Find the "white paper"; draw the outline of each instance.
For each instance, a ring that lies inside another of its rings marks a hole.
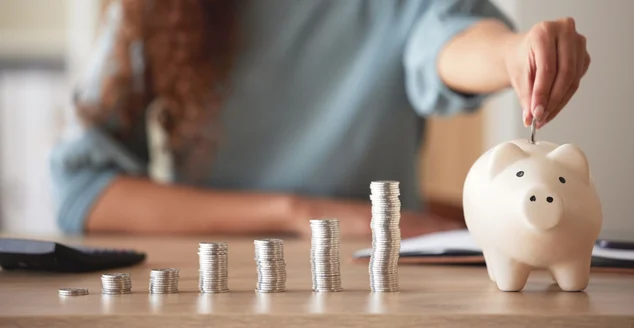
[[[459,230],[442,232],[423,235],[402,240],[401,243],[401,254],[414,252],[422,255],[429,254],[441,254],[453,251],[462,251],[481,252],[481,248],[477,246],[467,230]],[[607,259],[626,260],[634,261],[634,251],[630,250],[622,250],[604,249],[594,245],[593,252],[593,256]],[[371,253],[371,248],[366,248],[353,253],[355,257],[368,257]]]

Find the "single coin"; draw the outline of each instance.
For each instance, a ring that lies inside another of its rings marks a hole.
[[[60,296],[81,296],[88,295],[89,293],[88,289],[82,288],[61,288],[57,291]]]
[[[535,142],[536,125],[537,121],[534,117],[532,120],[531,126],[530,143],[534,144]]]

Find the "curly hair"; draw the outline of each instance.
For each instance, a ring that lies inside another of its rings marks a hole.
[[[162,103],[163,111],[160,116],[161,124],[168,134],[169,146],[174,153],[196,151],[218,139],[219,123],[219,111],[228,88],[227,82],[237,42],[236,27],[236,0],[117,0],[121,10],[121,22],[114,37],[114,45],[107,64],[110,73],[103,82],[97,107],[76,102],[79,117],[87,124],[98,124],[114,118],[118,124],[116,133],[120,138],[130,133],[134,126],[145,119],[145,112],[149,104],[158,100]],[[142,59],[141,88],[138,79],[138,64],[131,54],[136,50]],[[202,124],[214,133],[205,134]],[[111,0],[106,5],[114,4]]]

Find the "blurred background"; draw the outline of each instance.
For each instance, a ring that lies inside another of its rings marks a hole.
[[[70,116],[70,92],[90,52],[102,6],[101,0],[0,0],[0,233],[50,234],[57,232],[48,167],[48,155],[53,144],[61,137]],[[576,95],[558,119],[536,135],[538,139],[579,145],[587,154],[603,205],[605,220],[602,236],[609,238],[634,237],[634,139],[631,126],[634,121],[634,110],[631,105],[631,89],[634,78],[634,0],[494,0],[516,23],[521,30],[527,30],[538,21],[570,16],[576,18],[578,30],[587,36],[592,64]],[[463,180],[472,163],[485,150],[501,142],[511,139],[528,137],[529,131],[521,124],[521,111],[513,93],[509,91],[493,97],[478,114],[457,116],[449,119],[432,119],[427,133],[429,141],[421,151],[426,153],[420,165],[425,180],[422,187],[428,199],[434,202],[451,206],[460,206]]]

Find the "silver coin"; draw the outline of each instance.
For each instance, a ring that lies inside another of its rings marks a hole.
[[[199,261],[199,291],[202,293],[224,293],[229,291],[228,284],[228,256],[229,248],[227,242],[201,242],[198,249]]]
[[[130,274],[128,273],[106,273],[102,274],[102,277],[110,278],[123,277],[130,277]]]
[[[533,117],[531,124],[530,131],[530,142],[531,144],[535,144],[535,140],[536,126],[537,120]]]
[[[201,288],[200,291],[202,293],[208,294],[223,293],[228,293],[230,290],[227,288]]]
[[[127,294],[131,294],[131,291],[129,290],[106,290],[102,289],[102,294],[107,295],[118,295]]]
[[[335,286],[337,287],[317,287],[312,289],[316,292],[322,293],[331,292],[342,292],[343,290],[343,288],[339,286]]]
[[[276,280],[258,281],[257,283],[258,289],[266,289],[266,287],[273,288],[284,288],[285,286],[286,280],[284,279],[279,279],[281,280]]]
[[[335,219],[311,220],[311,243],[310,258],[313,290],[319,292],[339,291],[343,290],[341,286],[340,264],[339,260],[340,242],[340,235],[339,221]]]
[[[110,279],[106,279],[102,278],[102,283],[107,284],[122,284],[131,283],[131,281],[129,278],[127,279],[114,280]]]
[[[228,248],[228,244],[225,242],[200,242],[199,244],[199,248],[204,248],[208,249],[215,248],[222,248],[226,249]]]
[[[129,273],[105,273],[101,275],[102,289],[102,294],[126,294],[131,293],[132,286],[131,277]]]
[[[201,257],[205,258],[210,257],[227,258],[228,256],[228,251],[199,251],[198,253],[199,257]]]
[[[175,268],[166,268],[162,269],[150,269],[150,275],[149,292],[152,294],[159,294],[178,293],[179,269]]]
[[[268,248],[273,247],[282,247],[283,244],[283,240],[281,239],[267,238],[269,239],[260,239],[254,240],[254,244],[256,247],[260,246]]]
[[[286,265],[284,259],[283,240],[279,239],[260,239],[254,241],[254,258],[256,265],[256,271],[258,275],[258,279],[255,287],[256,292],[265,293],[284,292],[286,289]]]
[[[88,289],[84,288],[60,288],[58,291],[59,296],[81,296],[88,295],[89,293]]]
[[[371,203],[371,220],[370,225],[372,232],[372,250],[368,267],[370,284],[372,291],[393,291],[398,289],[398,272],[397,270],[401,238],[401,232],[399,227],[401,215],[401,206],[399,184],[397,181],[373,181],[370,185],[371,193],[370,197]]]

